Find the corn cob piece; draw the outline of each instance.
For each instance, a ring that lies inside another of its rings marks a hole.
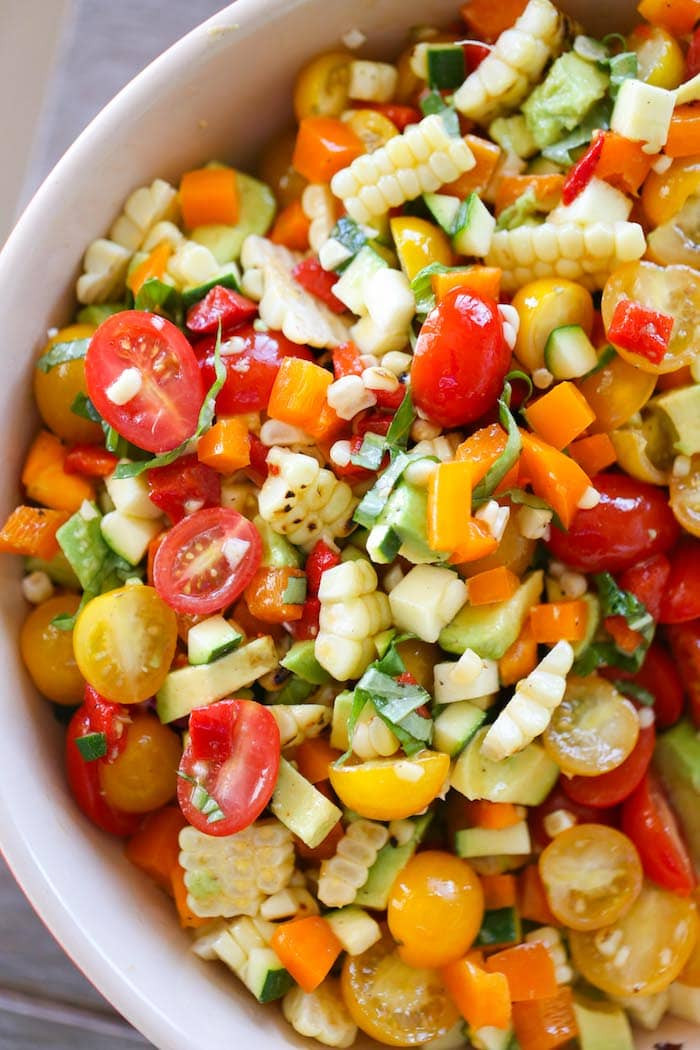
[[[260,909],[260,916],[264,919],[270,921],[276,921],[284,919],[299,918],[319,914],[319,909],[315,899],[304,886],[290,886],[266,898],[262,903]]]
[[[319,663],[338,681],[359,677],[375,655],[374,636],[391,626],[391,614],[387,596],[377,590],[378,582],[376,574],[369,562],[364,559],[346,562],[323,573],[319,596],[321,604],[318,633],[315,643],[315,656]]]
[[[228,925],[224,924],[216,936],[214,931],[207,937],[209,951],[214,959],[219,959],[227,965],[260,1002],[265,1002],[281,997],[290,986],[291,979],[275,952],[269,945],[275,925],[260,918],[241,917]],[[273,973],[275,978],[269,985],[267,979],[261,984],[260,975]],[[202,956],[196,945],[194,950]]]
[[[272,470],[259,492],[259,512],[275,531],[288,537],[292,543],[305,547],[312,545],[322,534],[333,538],[346,535],[352,527],[352,515],[357,501],[348,485],[338,480],[332,472],[320,467],[316,459],[304,454],[296,453],[274,446],[268,454],[267,461]]]
[[[308,184],[302,193],[301,202],[303,212],[310,221],[309,236],[309,244],[312,250],[318,253],[329,238],[336,221],[336,202],[328,186],[323,184]]]
[[[335,855],[330,859],[322,862],[318,887],[318,898],[324,904],[330,907],[341,907],[353,903],[358,889],[366,882],[369,869],[376,859],[378,851],[386,844],[389,834],[387,829],[384,825],[368,820],[359,820],[350,824],[344,836],[338,844]]]
[[[90,244],[84,256],[83,265],[84,272],[78,279],[76,286],[76,294],[79,302],[87,304],[104,302],[113,297],[119,298],[124,292],[126,273],[132,253],[121,245],[104,238],[98,238]]]
[[[593,222],[586,226],[570,223],[557,224],[546,222],[538,226],[522,226],[509,231],[499,231],[494,234],[485,265],[500,267],[503,271],[502,285],[505,291],[514,292],[524,284],[541,277],[563,277],[578,281],[591,290],[602,289],[610,273],[624,263],[641,258],[647,248],[644,234],[640,224],[629,222]]]
[[[352,740],[352,750],[360,758],[366,761],[371,759],[393,755],[399,748],[399,742],[395,735],[377,714],[373,704],[367,703],[363,709],[355,725]]]
[[[126,201],[122,212],[110,229],[109,234],[110,239],[124,247],[132,253],[140,248],[152,227],[163,221],[176,222],[179,216],[177,192],[172,186],[162,179],[155,179],[151,185],[141,187],[132,192]]]
[[[440,116],[434,113],[399,135],[392,138],[382,147],[370,155],[365,154],[355,159],[350,166],[336,173],[331,180],[331,188],[334,194],[342,200],[349,215],[361,224],[427,192],[434,192],[440,185],[452,181],[475,165],[474,156],[463,138],[449,135]]]
[[[281,748],[299,745],[304,739],[318,736],[329,723],[331,712],[330,708],[318,704],[309,703],[296,705],[271,705],[267,708],[277,722],[280,732]]]
[[[482,752],[490,760],[499,761],[520,750],[546,729],[553,711],[562,702],[566,684],[566,676],[571,668],[574,657],[573,647],[567,641],[560,641],[553,647],[528,676],[517,683],[514,695],[489,729],[482,744]]]
[[[294,848],[291,834],[278,820],[265,820],[257,823],[234,835],[220,837],[208,836],[190,826],[183,828],[180,834],[180,863],[185,870],[185,881],[188,891],[188,905],[195,914],[201,917],[230,917],[240,915],[257,915],[264,897],[278,892],[288,884],[294,868]]]
[[[350,63],[350,75],[348,89],[348,95],[350,99],[382,103],[390,101],[393,97],[397,87],[398,72],[395,66],[387,63],[365,60],[355,60]]]
[[[568,962],[568,958],[560,932],[556,928],[549,926],[543,926],[529,932],[525,937],[525,941],[529,943],[540,943],[544,945],[554,965],[557,984],[561,985],[572,983],[574,973]]]
[[[292,342],[325,348],[336,346],[348,340],[349,327],[347,322],[329,309],[294,280],[290,272],[302,256],[257,235],[249,235],[244,241],[241,256],[243,270],[242,289],[246,295],[259,302],[260,319],[272,329],[281,330]]]
[[[538,80],[547,62],[561,52],[564,34],[562,18],[554,5],[547,0],[531,0],[513,27],[502,32],[491,52],[454,94],[454,105],[461,112],[472,119],[485,123],[502,113],[515,109]]]
[[[344,1048],[352,1045],[357,1035],[357,1028],[344,1005],[338,980],[328,977],[313,993],[305,993],[298,987],[292,989],[285,996],[282,1002],[282,1007],[285,1018],[299,1034],[315,1039],[324,1045]]]
[[[179,290],[183,290],[207,283],[220,274],[222,269],[210,250],[204,246],[189,240],[184,240],[171,256],[167,264],[167,273]]]
[[[344,950],[351,956],[361,954],[374,944],[381,938],[382,932],[378,922],[363,909],[353,906],[347,907],[326,913],[324,917],[341,943]]]

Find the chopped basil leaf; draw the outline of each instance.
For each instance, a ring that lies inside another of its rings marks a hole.
[[[104,757],[107,753],[107,741],[105,733],[101,732],[94,732],[73,739],[82,757],[85,762],[91,762]]]
[[[435,295],[433,291],[431,278],[433,274],[450,272],[457,269],[463,269],[463,267],[450,267],[438,262],[433,262],[419,271],[412,279],[410,285],[416,304],[416,315],[425,316],[435,307]]]
[[[380,516],[393,489],[409,464],[425,457],[418,455],[413,455],[400,451],[382,474],[374,485],[364,496],[354,513],[353,520],[357,523],[368,528],[374,525]]]
[[[368,242],[368,237],[364,230],[353,220],[346,215],[338,219],[329,237],[336,240],[355,256]]]
[[[495,229],[498,231],[503,230],[511,230],[522,225],[539,211],[539,204],[532,186],[523,193],[510,205],[503,210],[497,220]]]
[[[202,784],[193,777],[178,770],[177,775],[181,778],[192,784],[192,791],[190,797],[191,804],[198,810],[207,816],[207,823],[215,823],[225,819],[225,815],[218,802],[206,789]]]
[[[511,391],[510,385],[506,380],[502,396],[498,401],[500,421],[507,433],[506,445],[504,450],[482,480],[473,491],[473,504],[477,506],[487,502],[503,479],[519,458],[522,447],[522,442],[517,424],[509,408]]]
[[[407,390],[393,418],[386,435],[386,445],[404,448],[406,447],[410,430],[415,418],[415,412],[410,389]]]
[[[534,391],[534,386],[531,377],[526,373],[518,369],[514,369],[506,374],[505,381],[512,384],[515,381],[523,381],[527,386],[527,393],[524,398],[521,407],[527,403]],[[510,404],[510,399],[508,403]]]
[[[300,605],[304,603],[307,593],[307,582],[306,577],[300,577],[290,576],[281,597],[282,603]]]
[[[602,39],[602,44],[609,50],[614,44],[624,48],[628,45],[625,37],[622,34],[613,32],[605,35]]]
[[[439,91],[435,89],[431,89],[421,99],[419,105],[424,116],[432,115],[437,113],[441,113],[449,107]]]
[[[404,662],[398,652],[395,646],[406,636],[402,635],[393,637],[379,660],[375,662],[372,666],[378,671],[393,678],[405,673],[406,669]]]
[[[82,418],[87,419],[102,424],[103,422],[102,418],[90,399],[82,392],[78,392],[70,408],[71,412]]]
[[[542,150],[542,156],[563,167],[568,167],[574,163],[574,158],[571,151],[589,144],[595,130],[599,129],[608,130],[612,109],[612,105],[609,99],[602,99],[589,110],[581,124],[577,127],[566,137]]]
[[[641,636],[640,645],[632,652],[624,651],[618,648],[612,637],[608,635],[593,642],[586,648],[574,664],[574,673],[583,676],[591,673],[600,666],[610,666],[633,672],[638,671],[644,661],[647,650],[653,639],[655,631],[655,621],[645,606],[634,594],[619,587],[610,573],[601,573],[594,576],[601,606],[601,617],[622,616],[631,630],[638,632]]]
[[[175,287],[153,277],[145,281],[135,296],[134,309],[152,312],[157,312],[165,315],[176,324],[181,324],[183,319],[183,305],[181,296]]]
[[[53,367],[66,362],[85,358],[90,342],[90,338],[85,338],[56,343],[44,354],[38,360],[36,364],[37,369],[45,373],[49,372]]]
[[[613,685],[622,693],[631,697],[644,706],[653,706],[656,698],[652,692],[639,684],[628,680],[619,679],[613,681]]]
[[[380,703],[383,715],[392,722],[399,722],[418,707],[431,703],[431,695],[419,685],[398,682],[396,678],[378,670],[376,665],[371,665],[356,685],[356,690],[367,692],[379,710]]]
[[[638,69],[638,60],[635,52],[626,51],[612,57],[609,61],[610,84],[609,93],[612,98],[616,97],[624,80],[637,77]]]
[[[350,462],[357,466],[370,470],[375,471],[380,467],[385,451],[386,442],[383,436],[368,431],[364,436],[362,444],[358,452],[350,454]]]

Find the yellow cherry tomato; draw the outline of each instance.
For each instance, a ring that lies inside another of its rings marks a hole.
[[[673,512],[680,525],[688,532],[695,536],[700,538],[700,455],[696,454],[691,457],[689,473],[685,474],[671,473],[670,484],[670,505]]]
[[[70,706],[81,702],[85,683],[75,659],[73,648],[73,631],[60,629],[51,622],[59,615],[73,615],[77,611],[80,600],[78,594],[66,594],[51,598],[31,611],[24,622],[20,635],[20,648],[23,660],[36,687],[47,698],[59,704]]]
[[[647,438],[642,428],[619,429],[610,434],[617,458],[618,465],[628,474],[638,480],[659,485],[667,485],[669,481],[669,471],[659,469],[650,457]]]
[[[444,1035],[458,1021],[458,1014],[436,970],[411,968],[401,960],[391,937],[385,936],[362,954],[346,957],[341,976],[341,988],[344,1001],[353,1019],[361,1030],[380,1043],[392,1046],[411,1046],[420,1045]]]
[[[470,948],[480,929],[484,911],[484,898],[479,878],[469,863],[451,854],[437,850],[417,853],[396,877],[389,900],[387,915],[390,932],[399,946],[398,955],[409,966],[437,968],[461,958]]]
[[[449,758],[446,754],[426,750],[409,759],[403,756],[365,761],[357,765],[330,766],[330,779],[333,789],[346,807],[369,819],[378,820],[404,819],[421,811],[441,792],[449,771]]]
[[[643,371],[619,357],[615,355],[610,361],[588,377],[579,381],[577,385],[595,414],[596,418],[590,429],[597,433],[613,431],[624,425],[646,404],[652,393],[656,384],[656,377],[650,373]]]
[[[84,362],[81,358],[54,366],[48,373],[35,369],[33,378],[35,399],[40,416],[49,428],[62,439],[74,443],[96,443],[104,438],[99,425],[73,413],[70,409],[78,394],[87,395]],[[48,341],[41,355],[58,343],[88,338],[96,331],[93,325],[70,325],[61,330]]]
[[[652,170],[645,180],[641,198],[643,209],[652,226],[661,226],[671,220],[679,213],[690,197],[700,193],[700,156],[676,159],[664,173],[657,173]]]
[[[353,59],[353,55],[345,51],[333,51],[319,55],[303,67],[296,80],[293,96],[294,113],[298,121],[311,116],[339,116],[347,106],[350,74],[350,63]]]
[[[695,944],[691,954],[680,975],[679,979],[682,984],[697,988],[700,988],[700,936]]]
[[[634,706],[616,690],[611,683],[597,675],[591,675],[585,678],[569,677],[563,701],[555,708],[549,725],[543,735],[544,747],[566,775],[594,776],[618,768],[633,750],[639,733],[639,720]]]
[[[563,278],[542,278],[529,283],[521,288],[511,302],[519,314],[520,324],[514,352],[519,361],[531,372],[544,366],[544,347],[553,329],[567,325],[580,325],[590,337],[594,315],[591,293],[579,284]]]
[[[655,374],[671,372],[692,363],[700,343],[700,274],[686,266],[676,265],[662,267],[647,261],[625,263],[608,278],[603,293],[601,308],[606,331],[609,329],[616,306],[621,299],[627,298],[675,319],[669,344],[664,356],[658,364],[630,350],[616,347],[620,356],[643,371]]]
[[[109,805],[123,812],[134,813],[145,813],[165,805],[175,796],[177,787],[177,773],[182,751],[181,741],[177,734],[162,724],[155,714],[146,711],[136,713],[126,729],[126,741],[123,749],[113,761],[100,763],[98,769],[101,788],[106,801]]]
[[[666,988],[680,973],[691,955],[697,938],[698,922],[695,902],[647,882],[630,909],[618,920],[604,929],[589,932],[571,931],[569,941],[574,967],[591,984],[612,996],[652,995]]]
[[[380,112],[370,109],[347,110],[347,114],[343,119],[363,143],[367,153],[371,153],[384,146],[386,142],[400,133],[394,123]]]
[[[677,88],[683,80],[684,72],[684,57],[683,52],[674,37],[662,27],[643,25],[636,28],[629,36],[627,42],[628,48],[636,53],[638,65],[637,78],[651,85],[669,90]]]
[[[407,216],[390,219],[390,227],[401,266],[409,280],[413,279],[419,271],[435,261],[451,267],[453,261],[453,254],[449,239],[439,227],[421,218]]]
[[[598,824],[581,824],[570,828],[557,835],[544,850],[539,859],[539,869],[551,910],[562,924],[575,930],[594,930],[611,924],[627,912],[641,891],[643,879],[642,866],[636,849],[629,838],[616,829]]]
[[[269,185],[275,195],[280,207],[285,207],[301,197],[307,181],[292,165],[292,157],[296,140],[296,129],[292,129],[277,136],[266,146],[260,158],[258,170],[261,179]]]
[[[177,639],[177,623],[174,611],[167,606],[152,587],[134,584],[102,594],[88,602],[79,616],[74,631],[74,646],[77,663],[86,680],[103,696],[112,701],[127,704],[142,702],[152,696],[164,682],[174,655]]]
[[[428,691],[432,691],[434,684],[434,666],[443,659],[441,651],[437,645],[423,641],[417,638],[409,638],[399,643],[396,648],[405,666],[407,672],[411,674],[419,684]]]

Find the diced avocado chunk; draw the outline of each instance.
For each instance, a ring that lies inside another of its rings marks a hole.
[[[578,1036],[581,1050],[634,1050],[634,1040],[627,1016],[621,1008],[603,1000],[594,1002],[575,995],[573,1006],[579,1031]]]
[[[98,326],[111,315],[123,311],[126,306],[122,303],[102,303],[100,304],[92,304],[82,307],[79,311],[76,317],[77,324],[90,324]]]
[[[487,729],[478,730],[458,759],[452,772],[451,785],[468,799],[484,799],[495,802],[511,802],[516,804],[536,806],[543,802],[559,776],[559,768],[539,743],[532,743],[505,759],[494,762],[483,755],[481,748]]]
[[[270,809],[281,822],[310,848],[314,848],[322,842],[342,816],[341,810],[332,803],[307,780],[288,762],[281,758],[277,783],[270,802]]]
[[[244,239],[251,234],[265,235],[273,220],[276,209],[275,197],[270,188],[263,182],[239,171],[235,172],[239,198],[239,215],[237,223],[231,226],[217,224],[200,226],[191,231],[190,238],[208,248],[221,265],[238,259]]]
[[[320,686],[327,683],[330,679],[330,675],[318,662],[315,656],[315,644],[313,640],[295,642],[280,662],[282,666],[307,682]]]
[[[89,588],[98,576],[109,551],[101,531],[101,515],[95,504],[91,503],[82,507],[72,517],[59,528],[56,535],[57,541],[83,589]]]
[[[302,557],[295,547],[282,535],[276,532],[264,518],[257,516],[252,520],[262,540],[262,548],[261,565],[270,568],[282,568],[287,567],[300,568],[302,564]]]
[[[59,551],[49,562],[35,557],[29,557],[25,559],[24,566],[27,573],[39,571],[46,573],[52,581],[59,586],[72,590],[78,590],[81,586],[64,553]]]
[[[434,551],[429,547],[427,537],[427,489],[402,480],[394,489],[375,527],[386,526],[400,539],[399,553],[415,564],[431,563],[443,561],[447,558],[446,553]],[[375,529],[373,528],[368,539],[368,551],[374,544]]]
[[[700,874],[700,733],[688,720],[684,720],[657,737],[653,763],[668,794],[673,810],[678,818],[697,873]]]
[[[334,701],[331,728],[331,735],[330,742],[332,747],[344,752],[348,750],[349,746],[348,730],[347,728],[352,708],[354,695],[352,691],[343,691],[336,696]]]
[[[579,125],[592,105],[604,96],[610,79],[594,64],[569,51],[560,56],[552,65],[545,79],[531,94],[522,107],[529,130],[538,149],[543,149],[561,138],[563,134]]]
[[[364,884],[357,892],[354,904],[363,907],[380,910],[386,909],[392,886],[397,875],[403,869],[414,854],[427,829],[432,817],[430,812],[412,821],[414,828],[413,836],[409,841],[397,846],[387,843],[379,852]]]
[[[433,745],[436,750],[443,752],[453,757],[461,752],[483,722],[486,716],[485,712],[480,709],[469,701],[464,700],[448,704],[435,720],[434,725]]]
[[[278,658],[273,640],[268,636],[262,636],[212,663],[180,668],[170,672],[156,697],[157,712],[161,722],[167,723],[188,715],[197,707],[202,707],[235,693],[241,687],[249,686],[260,677],[277,666]]]
[[[531,843],[527,822],[523,820],[516,824],[509,827],[495,829],[475,827],[459,830],[455,836],[455,851],[458,856],[465,858],[505,855],[528,855],[531,851]]]
[[[468,648],[472,648],[482,658],[499,660],[518,637],[530,608],[537,603],[542,592],[544,576],[542,570],[537,570],[526,579],[511,598],[504,602],[478,607],[464,606],[453,620],[442,631],[439,637],[439,644],[445,651],[460,655]]]
[[[272,691],[267,693],[267,702],[283,705],[292,705],[300,703],[307,699],[318,688],[313,684],[293,674],[285,683],[279,691]]]
[[[537,152],[537,148],[525,118],[521,113],[508,117],[500,117],[493,121],[489,127],[489,136],[508,153],[523,159],[531,157]]]
[[[673,439],[673,447],[676,452],[689,456],[700,452],[700,384],[695,384],[667,392],[654,399],[647,407],[654,412],[660,412],[671,428]]]

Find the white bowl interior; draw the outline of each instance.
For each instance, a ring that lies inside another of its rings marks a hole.
[[[126,88],[86,130],[41,187],[0,256],[0,309],[4,331],[0,417],[3,421],[4,468],[0,477],[0,515],[5,516],[17,502],[19,469],[36,421],[29,392],[32,362],[50,326],[67,322],[72,308],[72,288],[85,245],[108,228],[129,191],[159,175],[176,180],[181,171],[216,156],[245,167],[269,136],[291,120],[290,85],[303,59],[338,43],[343,33],[356,26],[368,36],[367,55],[395,54],[410,24],[449,21],[457,11],[455,0],[239,0],[183,39]],[[257,1006],[223,966],[202,963],[190,952],[188,936],[179,930],[171,903],[122,857],[122,846],[84,821],[66,789],[62,759],[63,731],[32,687],[18,659],[17,632],[26,612],[18,584],[19,566],[10,558],[0,559],[0,665],[5,669],[2,689],[3,731],[0,735],[0,837],[6,857],[29,899],[61,944],[112,1003],[163,1050],[255,1045],[257,1050],[306,1045],[281,1019],[277,1009]],[[612,18],[606,0],[569,0],[563,5],[584,22],[589,33],[627,27],[632,19],[633,2],[614,4],[621,16]],[[663,1032],[667,1039],[694,1038],[686,1026],[674,1021]],[[658,1036],[640,1035],[640,1047],[651,1047]]]

